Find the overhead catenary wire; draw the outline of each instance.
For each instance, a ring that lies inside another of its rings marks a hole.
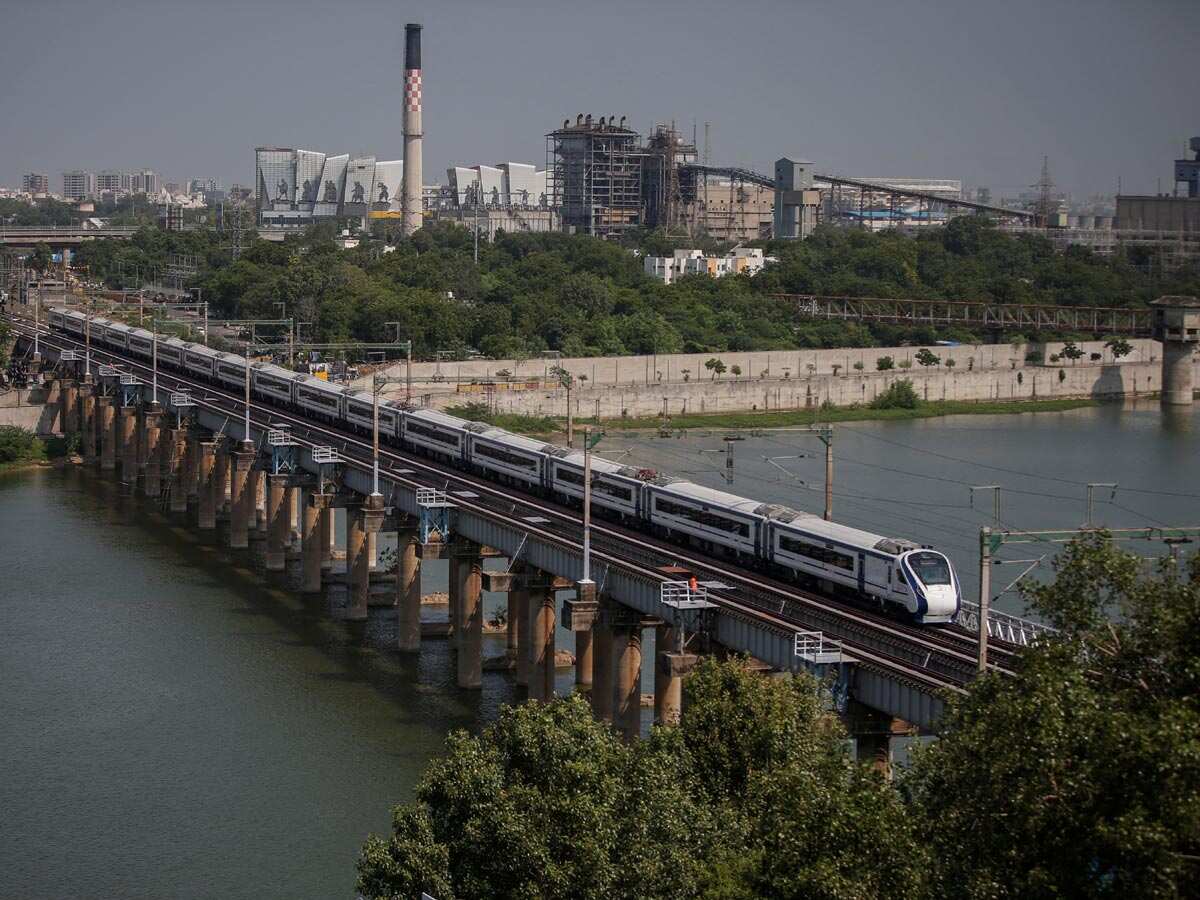
[[[1088,483],[1058,476],[1033,473],[966,459],[924,448],[917,447],[864,430],[839,423],[839,427],[845,428],[857,434],[912,451],[963,464],[1025,477],[1073,485],[1086,488]],[[1200,499],[1200,494],[1187,492],[1166,491],[1154,489],[1132,487],[1122,484],[1121,491],[1173,497]]]

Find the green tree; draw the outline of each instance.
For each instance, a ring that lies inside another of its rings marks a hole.
[[[1068,359],[1075,363],[1084,355],[1084,351],[1079,348],[1073,341],[1065,341],[1059,357]]]
[[[1200,559],[1193,557],[1186,575],[1169,565],[1146,577],[1137,557],[1115,549],[1106,533],[1096,533],[1068,545],[1058,563],[1055,581],[1025,590],[1031,608],[1059,630],[1059,635],[1023,651],[1014,675],[991,674],[975,681],[967,695],[950,700],[938,728],[940,739],[921,754],[908,785],[932,861],[936,896],[969,898],[1136,897],[1170,898],[1194,895],[1200,849],[1200,668],[1196,666],[1195,636],[1200,626]]]
[[[52,251],[48,244],[44,242],[38,242],[27,260],[29,266],[39,273],[44,273],[52,264]]]
[[[711,380],[715,380],[717,376],[722,374],[726,371],[726,367],[722,360],[716,357],[707,359],[704,365],[712,373]]]
[[[920,402],[918,396],[910,380],[902,379],[892,383],[885,391],[874,398],[869,405],[871,409],[916,409]]]
[[[0,426],[0,464],[21,461],[39,461],[45,459],[46,451],[44,443],[31,431],[15,426]]]
[[[1133,349],[1132,343],[1122,338],[1112,338],[1105,343],[1105,348],[1110,350],[1115,361],[1131,353]]]
[[[371,837],[365,844],[358,864],[360,893],[369,898],[408,898],[423,890],[441,898],[717,898],[788,897],[837,898],[918,897],[927,865],[898,793],[877,774],[847,758],[844,733],[816,681],[808,677],[769,679],[749,670],[742,661],[706,659],[686,679],[684,715],[678,728],[654,729],[647,740],[625,745],[580,697],[503,709],[498,721],[475,738],[458,731],[448,739],[446,753],[428,767],[413,802],[396,810],[390,837]]]
[[[892,356],[882,356],[877,359],[876,367],[878,371],[883,371],[892,370],[894,367],[894,361]]]
[[[923,367],[937,366],[941,362],[940,357],[930,351],[926,348],[922,348],[915,356],[915,360]]]

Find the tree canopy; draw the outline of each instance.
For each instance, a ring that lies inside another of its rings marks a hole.
[[[1185,572],[1166,564],[1147,576],[1142,560],[1116,549],[1106,534],[1095,532],[1064,548],[1054,581],[1027,589],[1028,603],[1059,635],[1020,651],[1014,673],[985,675],[948,700],[933,743],[915,752],[915,764],[887,782],[876,770],[847,757],[845,732],[817,682],[808,677],[766,678],[737,661],[703,660],[685,681],[683,717],[678,728],[657,729],[635,746],[622,743],[579,697],[509,708],[478,737],[457,731],[425,773],[412,802],[396,808],[390,835],[369,837],[358,862],[359,890],[367,898],[412,898],[423,890],[442,900],[488,897],[593,898],[939,898],[1180,898],[1193,895],[1200,872],[1200,670],[1193,644],[1200,627],[1200,557],[1192,557]]]
[[[412,898],[423,890],[440,899],[476,897],[513,898],[747,898],[760,896],[838,898],[918,896],[922,868],[898,795],[875,773],[847,759],[840,723],[824,710],[819,687],[812,679],[767,680],[746,669],[742,663],[706,660],[686,682],[684,718],[679,729],[656,729],[648,739],[629,746],[595,718],[581,697],[508,708],[478,738],[456,732],[418,786],[416,801],[395,810],[391,836],[369,838],[359,861],[359,891],[369,898]]]
[[[418,357],[431,357],[436,350],[474,350],[495,358],[530,357],[548,349],[572,356],[734,351],[932,343],[940,339],[972,342],[980,336],[962,328],[912,327],[803,319],[791,303],[767,295],[789,293],[1121,306],[1140,305],[1163,293],[1200,293],[1200,267],[1167,276],[1146,275],[1135,261],[1119,254],[1110,258],[1074,251],[1058,254],[1045,238],[1007,235],[979,219],[960,218],[913,236],[822,227],[804,242],[762,242],[779,260],[755,276],[689,276],[667,286],[646,275],[633,249],[665,253],[674,242],[658,234],[635,234],[639,248],[579,235],[501,232],[480,247],[479,266],[474,265],[471,233],[455,224],[430,223],[410,238],[389,243],[367,234],[355,249],[339,249],[331,222],[275,243],[254,239],[235,262],[223,235],[208,230],[168,234],[146,227],[131,242],[95,241],[81,247],[76,260],[115,287],[135,287],[174,253],[190,253],[200,264],[195,281],[216,315],[241,318],[277,316],[276,302],[287,302],[288,314],[313,324],[321,338],[378,340],[387,332],[381,323],[398,321]]]

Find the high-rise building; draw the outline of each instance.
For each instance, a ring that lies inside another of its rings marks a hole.
[[[48,175],[43,173],[30,173],[22,176],[22,191],[31,194],[44,194],[49,193],[50,188]]]
[[[63,196],[68,199],[79,200],[90,198],[94,196],[96,191],[96,181],[94,173],[79,170],[64,172],[62,176],[63,184]]]
[[[143,171],[134,172],[131,177],[131,190],[135,193],[158,194],[160,189],[160,180],[158,175],[154,172],[150,170],[141,170]]]
[[[113,170],[107,170],[97,173],[95,183],[97,193],[117,193],[128,189],[129,176],[125,173]]]

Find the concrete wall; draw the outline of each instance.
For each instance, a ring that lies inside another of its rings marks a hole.
[[[715,382],[705,379],[684,384],[603,386],[574,391],[571,399],[578,417],[654,416],[666,410],[670,415],[705,412],[815,408],[828,401],[838,406],[868,403],[897,380],[909,379],[922,399],[972,401],[1138,396],[1161,390],[1161,364],[1148,362],[1117,365],[1085,365],[986,370],[892,371],[872,374],[816,375],[786,379],[723,379]],[[566,391],[499,392],[493,402],[500,411],[564,416],[566,409]],[[464,395],[458,395],[457,402],[464,402]]]
[[[658,415],[666,408],[671,413],[810,408],[827,401],[840,406],[868,403],[896,380],[908,378],[925,399],[974,401],[1140,395],[1161,391],[1161,344],[1148,339],[1131,340],[1134,351],[1116,364],[1100,340],[1079,343],[1085,355],[1078,362],[1028,363],[1025,355],[1038,350],[1046,360],[1062,351],[1062,342],[1039,345],[969,345],[928,348],[941,358],[941,366],[924,369],[914,362],[910,369],[899,368],[901,361],[913,360],[920,347],[819,350],[568,359],[560,363],[580,379],[571,397],[577,415],[606,417]],[[555,361],[538,360],[521,362],[488,360],[441,364],[441,374],[448,379],[495,378],[495,372],[508,368],[514,375],[513,384],[500,383],[487,392],[478,384],[414,384],[414,394],[436,407],[489,401],[500,411],[564,416],[566,409],[566,392],[541,381]],[[703,362],[716,355],[727,365],[727,372],[714,381]],[[891,355],[897,368],[883,372],[876,371],[876,360]],[[413,365],[416,380],[437,370],[433,363]],[[743,368],[740,377],[728,372],[735,364]],[[1090,360],[1093,353],[1101,353],[1101,361]],[[690,370],[686,382],[682,370]]]
[[[768,378],[783,378],[785,368],[792,379],[809,374],[808,366],[815,366],[814,374],[832,373],[834,364],[839,365],[843,374],[861,361],[864,372],[875,371],[878,358],[889,355],[897,362],[913,359],[920,346],[907,347],[686,354],[617,357],[513,360],[478,360],[466,362],[413,363],[412,376],[418,380],[440,374],[447,379],[495,378],[497,372],[508,369],[515,379],[545,377],[553,365],[560,365],[577,376],[585,375],[591,385],[634,385],[684,383],[683,369],[689,370],[689,381],[708,380],[711,374],[703,365],[712,356],[721,359],[727,367],[726,380],[732,377],[728,369],[737,364],[742,370],[742,378],[757,378],[765,371]],[[945,362],[954,358],[957,369],[1021,368],[1029,351],[1042,350],[1046,358],[1061,351],[1062,343],[1025,345],[989,344],[929,348]],[[1135,350],[1123,360],[1131,362],[1160,360],[1161,346],[1148,338],[1129,341]],[[1100,341],[1089,341],[1078,344],[1085,352],[1084,363],[1092,352],[1102,353],[1107,363],[1112,357]],[[420,391],[454,390],[452,385],[422,387]],[[402,364],[389,371],[394,375],[403,375]],[[369,378],[361,380],[362,387],[368,386]]]
[[[0,426],[15,426],[35,431],[39,436],[50,436],[58,433],[55,429],[56,411],[45,406],[46,388],[35,388],[34,389],[10,390],[0,394]]]

